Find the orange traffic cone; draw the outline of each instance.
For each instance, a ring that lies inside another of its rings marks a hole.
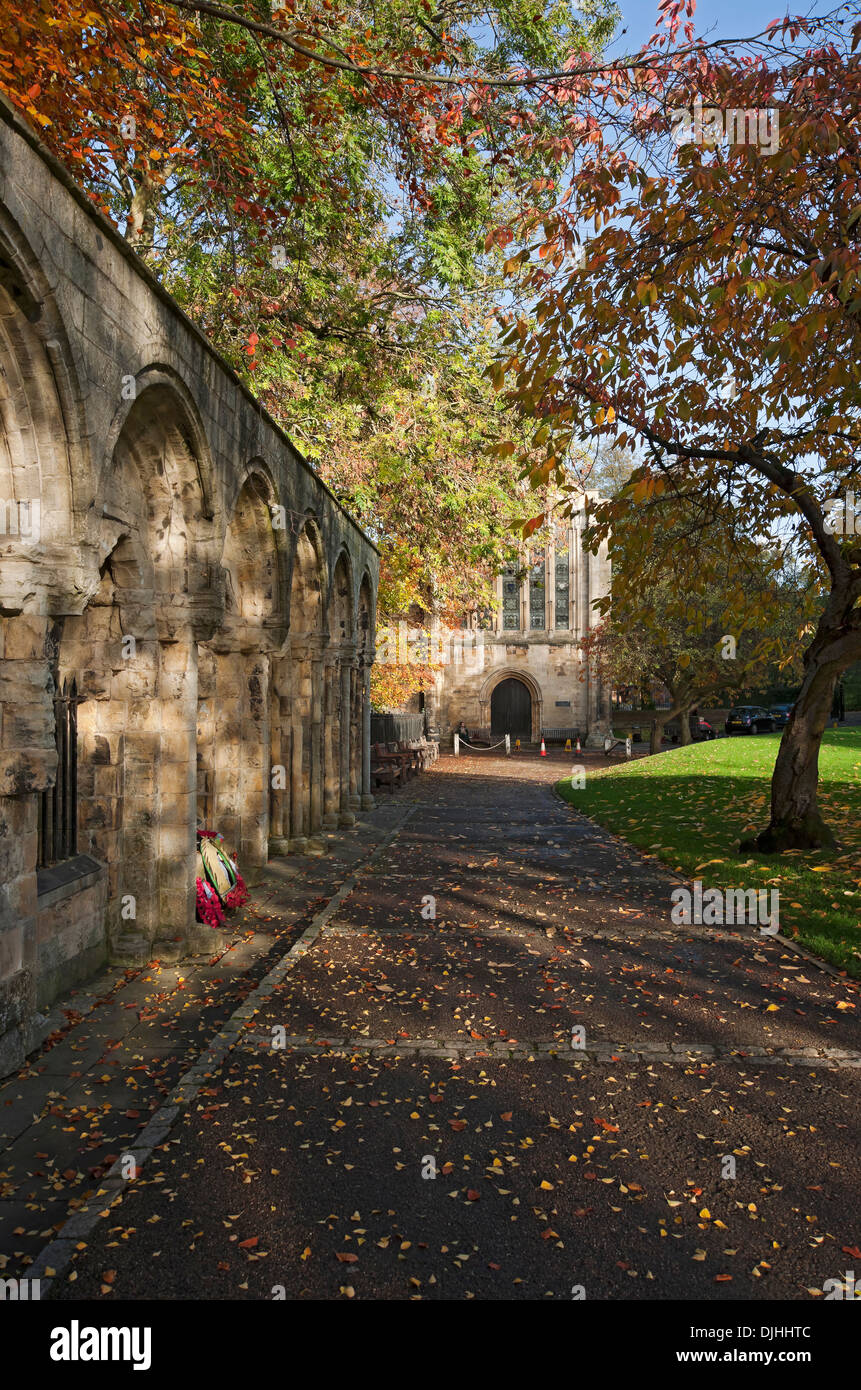
[[[540,755],[546,757],[547,755],[544,738],[542,736],[541,742]]]

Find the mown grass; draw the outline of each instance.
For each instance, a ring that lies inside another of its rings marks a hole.
[[[861,978],[861,729],[846,728],[826,731],[820,756],[820,809],[841,843],[836,854],[792,852],[778,856],[738,853],[739,840],[767,824],[771,774],[781,734],[726,738],[668,751],[657,756],[587,772],[585,789],[572,788],[570,776],[556,785],[561,795],[580,811],[689,878],[714,888],[778,888],[780,892],[780,931],[851,975]]]

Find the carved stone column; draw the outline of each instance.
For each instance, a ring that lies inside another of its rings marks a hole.
[[[362,693],[361,725],[362,733],[361,756],[362,777],[361,784],[361,805],[363,810],[373,809],[375,802],[371,788],[370,762],[371,718],[370,680],[373,661],[373,651],[364,658],[361,671],[362,681]]]
[[[336,655],[333,651],[328,651],[325,656],[323,670],[323,811],[322,824],[324,829],[331,831],[337,829],[340,798],[339,756],[340,748],[338,722],[336,718],[339,674]]]
[[[291,681],[291,744],[289,850],[293,853],[304,853],[307,846],[309,814],[308,780],[310,761],[308,745],[309,733],[307,715],[310,711],[310,689],[311,679],[309,654],[295,641],[290,643]]]
[[[309,819],[306,852],[323,853],[327,847],[327,842],[320,832],[323,827],[324,767],[323,735],[324,723],[324,651],[329,637],[324,634],[318,634],[306,640],[310,658],[309,763],[308,811]]]
[[[0,1077],[21,1064],[29,1045],[28,1025],[34,1008],[37,967],[37,891],[36,868],[38,795],[55,782],[57,761],[54,733],[50,661],[46,651],[48,620],[44,617],[18,615],[0,618],[0,680],[3,690],[3,717],[0,721],[0,882],[4,887],[0,900]]]
[[[351,801],[352,731],[352,664],[355,659],[356,649],[355,643],[342,643],[340,649],[339,668],[340,678],[339,713],[340,771],[339,825],[348,826],[355,824],[355,808]]]
[[[349,787],[349,805],[353,811],[361,809],[362,742],[362,682],[360,665],[358,658],[350,667],[350,758]]]
[[[156,777],[160,808],[158,839],[158,904],[157,915],[159,935],[168,939],[180,934],[184,936],[195,921],[197,671],[197,644],[190,629],[173,643],[162,643],[159,677],[159,698],[162,706],[160,754]]]
[[[275,857],[289,852],[291,772],[292,765],[289,660],[282,653],[273,658],[270,701],[270,785],[269,789],[270,813],[269,856]]]

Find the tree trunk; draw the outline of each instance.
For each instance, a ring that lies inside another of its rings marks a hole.
[[[791,849],[836,849],[836,838],[818,810],[818,759],[822,736],[829,718],[836,679],[861,653],[861,633],[835,621],[830,603],[819,624],[816,635],[804,658],[805,672],[800,692],[781,741],[772,778],[770,824],[756,836],[741,843],[740,852],[778,853]]]
[[[654,717],[651,724],[650,745],[650,754],[660,753],[662,740],[664,729],[666,724],[672,716],[672,711]]]
[[[693,742],[692,738],[690,724],[690,711],[692,707],[688,706],[687,708],[681,710],[679,715],[680,723],[680,746],[688,746]]]

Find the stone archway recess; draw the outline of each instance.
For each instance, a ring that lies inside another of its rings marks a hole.
[[[505,667],[493,670],[487,677],[480,691],[479,699],[481,727],[490,729],[491,725],[491,698],[494,690],[502,681],[512,678],[519,680],[525,685],[531,697],[532,705],[532,717],[531,742],[538,742],[541,736],[543,700],[540,688],[533,676],[520,668]]]
[[[283,640],[278,532],[273,529],[271,514],[276,499],[270,477],[258,468],[249,471],[238,494],[226,530],[221,561],[221,579],[224,589],[224,612],[217,631],[199,649],[197,756],[198,774],[197,819],[210,828],[217,828],[246,864],[259,867],[267,862],[270,809],[270,675],[272,656]]]

